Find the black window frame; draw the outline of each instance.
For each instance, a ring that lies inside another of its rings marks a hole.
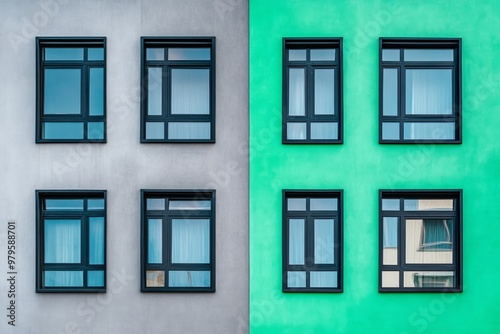
[[[379,144],[462,144],[462,53],[461,46],[462,42],[461,38],[379,38]],[[405,106],[406,97],[405,95],[406,79],[405,68],[420,69],[447,68],[452,69],[452,88],[453,110],[451,115],[445,116],[441,114],[432,115],[415,115],[405,114]],[[455,139],[404,139],[404,126],[405,122],[435,122],[440,123],[455,122]],[[398,108],[396,116],[383,116],[383,72],[384,68],[394,68],[398,69]],[[454,49],[454,61],[404,61],[403,54],[405,49]],[[384,122],[399,124],[399,139],[383,139],[382,126]],[[382,61],[382,53],[384,49],[400,49],[400,61]]]
[[[106,37],[36,37],[36,137],[35,139],[36,143],[106,143],[107,131],[106,84],[107,71],[106,60],[107,51],[106,44]],[[66,68],[79,68],[82,70],[81,87],[81,114],[77,115],[64,114],[62,115],[44,115],[44,71],[45,67],[65,69]],[[43,138],[43,125],[45,121],[66,122],[83,122],[83,139],[47,139]],[[96,67],[103,68],[103,115],[89,115],[89,87],[90,83],[89,74],[89,69]],[[52,60],[48,61],[44,59],[44,48],[84,48],[84,60]],[[89,122],[103,122],[103,139],[89,139],[87,130]],[[96,47],[103,48],[103,60],[95,60],[89,61],[87,57],[88,53],[88,48],[94,48]]]
[[[216,292],[216,248],[215,244],[216,240],[216,191],[213,189],[191,190],[169,189],[141,189],[141,292]],[[187,264],[183,263],[173,264],[170,257],[171,253],[172,217],[205,217],[210,219],[210,257],[210,264]],[[210,287],[168,287],[168,275],[170,270],[199,270],[210,271]],[[148,232],[147,227],[148,217],[160,218],[164,220],[162,227],[162,264],[148,264]],[[181,200],[210,200],[211,204],[210,213],[202,212],[175,210],[169,214],[168,199]],[[146,287],[146,272],[149,270],[164,270],[164,287]],[[165,210],[147,210],[147,198],[165,198]]]
[[[379,190],[379,292],[400,292],[409,293],[432,292],[463,292],[463,215],[462,211],[463,207],[462,195],[462,189],[446,190]],[[405,224],[403,223],[405,218],[416,219],[454,219],[455,222],[453,240],[455,241],[452,247],[453,255],[453,264],[408,264],[405,260],[406,253]],[[404,270],[409,271],[453,271],[455,274],[455,287],[404,287]],[[398,253],[396,265],[384,265],[383,260],[384,241],[383,226],[383,217],[398,217],[397,245]],[[429,210],[417,211],[404,211],[404,200],[411,200],[414,199],[452,199],[454,203],[454,211]],[[399,287],[382,287],[382,271],[399,271]],[[382,210],[382,199],[399,199],[399,210]]]
[[[282,85],[282,144],[343,144],[343,37],[335,38],[283,38],[282,45],[282,60],[283,64]],[[314,68],[336,69],[335,92],[335,115],[314,115]],[[305,116],[292,116],[288,115],[289,103],[289,77],[288,70],[291,68],[305,68],[305,82],[306,89],[305,96]],[[338,139],[311,139],[311,128],[310,124],[314,122],[316,123],[327,122],[336,122],[338,125]],[[306,123],[307,131],[306,139],[287,139],[287,125],[294,122],[301,123]],[[335,61],[311,61],[309,57],[311,49],[336,49]],[[306,49],[307,56],[306,61],[288,61],[288,49]]]
[[[107,262],[107,190],[36,190],[36,286],[36,293],[43,293],[60,292],[91,293],[95,292],[100,293],[106,292]],[[82,263],[78,264],[44,264],[44,217],[52,217],[63,218],[67,217],[76,218],[81,218],[82,222],[81,245]],[[100,265],[87,263],[89,256],[88,252],[89,246],[89,239],[88,232],[89,226],[88,217],[104,217],[104,264]],[[83,277],[83,287],[45,287],[43,283],[43,271],[47,269],[71,269],[84,272]],[[47,199],[84,199],[84,210],[55,210],[45,211],[43,202]],[[104,287],[86,287],[87,277],[86,272],[89,270],[104,270]],[[104,210],[87,210],[87,199],[104,199]]]
[[[343,249],[344,245],[343,238],[343,190],[298,190],[284,189],[282,192],[282,292],[304,292],[308,293],[312,292],[339,293],[343,293]],[[334,229],[334,264],[314,264],[314,228],[313,219],[318,218],[328,218],[333,217],[335,222]],[[289,227],[288,220],[295,217],[304,218],[305,222],[304,241],[304,265],[289,265]],[[310,282],[310,271],[337,271],[337,288],[312,288],[309,286]],[[316,211],[312,212],[310,209],[310,198],[337,198],[337,211]],[[306,287],[288,287],[288,271],[306,271]],[[289,198],[306,198],[306,211],[288,211],[287,204]]]
[[[141,114],[140,139],[140,143],[215,143],[216,139],[216,56],[216,37],[193,36],[185,37],[160,37],[142,36],[141,41]],[[171,78],[170,74],[172,68],[208,68],[210,71],[210,94],[209,115],[171,115],[171,101],[170,96]],[[210,139],[168,139],[168,124],[175,121],[186,122],[210,122]],[[163,80],[162,91],[162,115],[148,115],[148,82],[147,67],[150,65],[163,68],[162,73]],[[166,54],[166,49],[170,47],[179,48],[210,48],[210,60],[173,60],[169,61]],[[146,139],[146,122],[164,122],[164,139]],[[149,48],[165,48],[165,53],[164,60],[147,60],[145,51]]]

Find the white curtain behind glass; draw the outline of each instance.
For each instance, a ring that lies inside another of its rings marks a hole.
[[[452,115],[452,69],[418,69],[416,70],[406,70],[406,114],[437,115]]]
[[[56,220],[46,219],[44,222],[45,233],[44,238],[45,247],[44,248],[45,263],[80,263],[81,259],[81,220]]]
[[[104,264],[104,218],[102,217],[90,217],[89,220],[89,264]]]
[[[289,219],[289,265],[299,265],[304,264],[304,245],[305,241],[304,220],[302,219]]]
[[[210,219],[172,219],[172,263],[210,263],[210,241],[209,237],[210,233]]]
[[[210,74],[209,69],[172,69],[171,74],[171,90],[172,98],[171,109],[172,114],[180,114],[184,115],[189,114],[209,114],[210,100],[209,101],[210,87],[209,83],[210,79]]]

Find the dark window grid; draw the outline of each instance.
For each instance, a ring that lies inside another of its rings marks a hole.
[[[37,81],[38,85],[37,92],[38,96],[37,101],[37,112],[36,143],[43,143],[96,142],[106,142],[106,69],[105,63],[106,55],[106,46],[105,39],[99,38],[89,41],[85,39],[75,39],[67,40],[64,38],[52,38],[46,41],[44,38],[37,38]],[[75,115],[46,115],[43,110],[44,102],[44,95],[45,69],[81,69],[81,102],[80,106],[81,114]],[[47,121],[52,122],[83,122],[83,129],[84,139],[43,139],[43,123]],[[103,68],[103,89],[104,103],[102,116],[89,116],[89,104],[90,82],[89,78],[90,68]],[[84,60],[45,60],[45,49],[48,48],[83,48],[84,56]],[[88,139],[88,122],[103,122],[103,139]],[[103,60],[88,60],[88,48],[103,48]]]
[[[37,247],[38,251],[37,262],[37,292],[106,292],[106,252],[107,247],[106,242],[107,237],[106,208],[106,192],[95,191],[92,197],[79,192],[50,191],[48,192],[37,192]],[[81,249],[81,263],[45,263],[45,219],[77,219],[81,221],[81,237],[80,241]],[[104,255],[104,264],[89,264],[89,217],[104,217],[104,243],[103,247]],[[44,272],[51,270],[76,271],[83,271],[83,287],[45,287],[43,282]],[[83,210],[46,210],[44,202],[47,199],[84,199],[84,206]],[[87,272],[90,270],[104,270],[104,287],[87,287]],[[88,199],[104,199],[104,209],[88,211]]]
[[[284,65],[283,82],[283,101],[283,116],[282,143],[323,143],[327,144],[343,142],[342,109],[343,92],[342,81],[342,56],[341,39],[333,41],[321,41],[321,39],[310,39],[309,43],[285,39],[284,41],[283,58]],[[334,115],[314,115],[314,69],[335,69],[334,111]],[[289,70],[293,68],[303,68],[305,71],[305,116],[289,116]],[[329,139],[310,139],[311,133],[311,122],[338,122],[338,139],[333,140]],[[287,124],[292,122],[306,123],[307,135],[307,139],[287,139]],[[310,49],[335,49],[335,61],[310,61]],[[289,60],[288,51],[295,49],[306,50],[306,61],[294,61]]]

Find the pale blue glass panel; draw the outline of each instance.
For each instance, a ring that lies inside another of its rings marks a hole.
[[[313,61],[335,61],[336,51],[335,49],[311,49],[310,52],[310,60]]]
[[[306,199],[304,198],[289,198],[287,201],[287,207],[288,211],[305,211],[306,209]]]
[[[162,219],[148,219],[148,263],[162,263]]]
[[[210,69],[171,69],[171,114],[190,115],[208,115],[210,112]]]
[[[88,210],[104,210],[104,203],[105,205],[104,199],[88,199],[88,204],[87,202],[88,208]]]
[[[44,114],[50,115],[79,114],[81,113],[81,69],[44,69]]]
[[[93,61],[100,61],[104,60],[104,48],[88,48],[88,60]]]
[[[148,67],[148,93],[147,97],[148,101],[148,115],[162,115],[162,80],[163,82],[162,73],[162,67]]]
[[[406,69],[406,114],[423,115],[450,115],[453,113],[452,86],[452,69]]]
[[[149,60],[160,60],[160,61],[164,60],[164,54],[165,49],[163,48],[147,48],[146,51],[146,59]]]
[[[397,247],[398,243],[398,218],[396,217],[383,217],[383,246],[384,248],[389,247]]]
[[[168,48],[168,60],[210,60],[210,48]]]
[[[334,264],[334,219],[314,219],[314,260],[315,264]]]
[[[290,116],[305,116],[305,69],[301,68],[289,68],[289,94],[288,101],[289,105],[288,108]]]
[[[289,219],[289,265],[301,265],[305,263],[305,229],[304,227],[305,223],[304,219]]]
[[[211,127],[211,122],[168,122],[168,139],[210,139]]]
[[[323,122],[319,123],[313,122],[315,123],[311,123],[311,139],[326,140],[333,140],[338,139],[338,124],[335,122]]]
[[[84,201],[80,199],[46,199],[45,202],[45,209],[48,210],[83,210],[84,205]]]
[[[404,49],[404,60],[407,61],[454,61],[454,49]]]
[[[165,138],[164,131],[164,123],[162,122],[146,122],[146,139],[163,139]]]
[[[331,115],[335,114],[335,69],[314,69],[314,113],[317,115]]]
[[[211,201],[209,200],[170,200],[169,203],[169,210],[210,210],[211,208]]]
[[[306,287],[306,272],[304,271],[288,271],[287,274],[287,287],[290,288],[301,288]]]
[[[400,209],[400,200],[398,199],[383,199],[382,202],[382,210],[387,211],[399,211]]]
[[[289,61],[305,61],[306,59],[306,50],[302,50],[290,49],[288,52],[289,57]]]
[[[100,116],[104,114],[104,68],[90,68],[90,78],[89,101],[89,115],[94,116]]]
[[[293,123],[289,122],[288,124],[287,122],[287,139],[306,139],[307,137],[307,124],[305,123]]]
[[[83,287],[83,271],[44,271],[44,287]]]
[[[104,217],[89,217],[89,264],[104,264],[105,256],[104,248],[105,246],[105,228]]]
[[[454,211],[454,199],[408,199],[404,201],[404,211],[424,211],[428,210],[437,211]]]
[[[151,198],[147,199],[147,210],[165,210],[165,199],[163,198]]]
[[[43,122],[43,139],[83,139],[83,132],[84,126],[82,122]]]
[[[68,219],[44,219],[44,263],[81,263],[81,221],[76,219],[72,220]]]
[[[90,287],[103,287],[104,285],[104,271],[100,270],[98,271],[88,271],[87,274],[87,286]]]
[[[313,288],[337,288],[338,286],[338,276],[337,271],[311,271],[310,274],[310,287]]]
[[[382,52],[382,60],[385,61],[399,61],[400,59],[400,50],[398,49],[383,49]]]
[[[172,263],[210,263],[210,219],[172,219]]]
[[[397,116],[398,112],[398,69],[392,68],[384,68],[383,71],[383,115],[388,116]]]
[[[210,271],[169,271],[169,287],[210,287],[211,282],[210,275]]]
[[[96,140],[103,139],[104,137],[104,122],[89,122],[88,125],[88,132],[87,137],[92,140],[92,139]]]
[[[414,122],[406,122],[404,125],[404,139],[420,139],[435,140],[437,141],[442,140],[446,140],[455,139],[455,122],[438,123],[440,122],[424,122],[420,123]]]
[[[336,211],[338,208],[338,202],[337,198],[311,198],[310,201],[310,210],[313,211]]]
[[[45,48],[45,60],[83,60],[84,56],[83,48]]]
[[[391,122],[393,123],[384,122],[382,125],[382,139],[387,140],[396,140],[400,139],[399,130],[399,123],[397,123]]]

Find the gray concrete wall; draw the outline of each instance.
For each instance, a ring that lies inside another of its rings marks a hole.
[[[248,313],[248,195],[247,150],[248,124],[247,69],[248,3],[244,0],[81,0],[0,0],[0,173],[2,190],[0,196],[0,333],[41,334],[82,333],[96,334],[213,333],[246,333]],[[140,68],[140,36],[216,36],[216,144],[139,144],[140,105],[139,100]],[[216,227],[216,293],[141,293],[139,289],[140,267],[140,189],[174,189],[213,188],[217,190]],[[107,144],[35,144],[35,36],[107,36]],[[107,284],[107,294],[35,293],[35,189],[104,189],[108,191]],[[16,221],[17,245],[16,327],[7,325],[7,221]]]

